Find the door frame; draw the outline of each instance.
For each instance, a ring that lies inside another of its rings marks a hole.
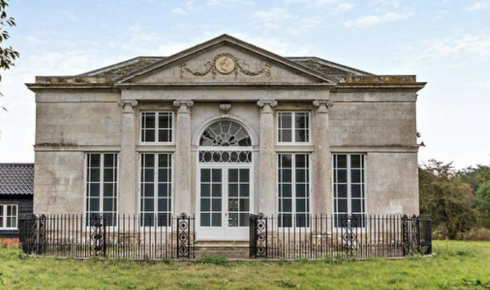
[[[198,151],[197,157],[196,188],[196,240],[214,240],[249,241],[249,227],[235,227],[243,229],[243,233],[232,235],[232,230],[235,228],[228,227],[228,222],[227,218],[228,210],[228,169],[249,169],[250,174],[249,179],[250,190],[249,197],[249,212],[253,214],[254,210],[254,159],[248,163],[199,163],[199,151],[208,151],[209,149],[205,147],[201,147]],[[222,211],[222,227],[217,230],[213,230],[218,228],[200,226],[201,219],[200,218],[201,212],[200,208],[201,204],[201,169],[207,169],[205,168],[216,169],[222,169],[222,209],[227,209]],[[249,151],[253,153],[252,148],[248,147],[214,147],[209,151]],[[226,171],[226,181],[224,171]]]

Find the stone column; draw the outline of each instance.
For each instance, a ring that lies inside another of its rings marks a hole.
[[[192,203],[191,190],[192,183],[191,140],[191,123],[190,108],[193,104],[193,101],[186,100],[184,101],[174,101],[174,106],[177,107],[176,134],[176,138],[175,143],[176,147],[175,162],[175,182],[174,191],[175,207],[174,214],[178,215],[184,212],[191,216]]]
[[[273,107],[277,105],[277,101],[258,101],[257,103],[260,108],[260,114],[259,157],[259,191],[256,195],[259,200],[259,207],[258,211],[263,213],[268,216],[276,213],[276,207],[277,201],[275,187],[276,166],[275,165],[275,148],[274,135],[275,137],[274,122]]]
[[[121,101],[118,105],[123,109],[122,118],[121,143],[120,160],[120,165],[119,196],[118,200],[119,208],[118,214],[137,214],[137,199],[138,197],[136,185],[137,181],[137,159],[138,161],[136,150],[136,128],[135,107],[137,106],[138,102],[134,100],[130,101]]]
[[[314,140],[315,146],[315,167],[313,170],[314,173],[313,188],[312,214],[332,214],[332,203],[333,198],[331,186],[332,159],[330,150],[329,137],[329,119],[328,108],[332,107],[332,102],[328,101],[314,101],[313,104],[316,107]]]

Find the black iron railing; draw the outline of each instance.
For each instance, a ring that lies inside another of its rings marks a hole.
[[[188,259],[194,258],[195,230],[195,218],[184,214],[174,217],[167,215],[119,215],[101,216],[93,215],[89,216],[83,215],[47,215],[23,217],[19,222],[21,248],[26,254],[78,258],[86,258],[97,257],[111,259],[116,258],[126,258],[136,260],[143,260],[147,259],[156,260],[183,258]]]
[[[333,216],[325,215],[302,215],[274,216],[268,217],[260,214],[250,216],[250,258],[283,259],[295,260],[300,259],[320,259],[344,257],[362,259],[370,257],[400,257],[417,254],[427,255],[432,253],[431,232],[431,217],[386,215]]]

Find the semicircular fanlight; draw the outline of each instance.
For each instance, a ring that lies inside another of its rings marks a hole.
[[[252,146],[251,139],[246,129],[238,123],[231,121],[219,121],[212,124],[205,130],[200,139],[200,146],[228,147],[239,146]]]

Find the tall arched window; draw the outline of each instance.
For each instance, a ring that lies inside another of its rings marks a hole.
[[[199,162],[204,163],[250,163],[252,160],[252,153],[250,148],[242,148],[245,147],[251,147],[252,144],[250,136],[246,129],[241,125],[232,121],[219,121],[208,126],[201,136],[199,145],[202,147],[199,152]]]

